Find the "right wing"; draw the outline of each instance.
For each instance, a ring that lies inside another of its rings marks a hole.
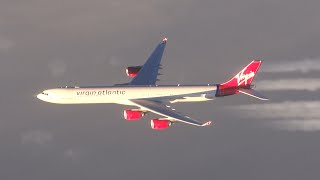
[[[164,50],[166,45],[167,40],[165,37],[162,42],[158,45],[150,56],[140,70],[137,75],[133,78],[131,82],[127,83],[130,85],[155,85],[155,84],[157,80],[158,71],[160,67],[161,64],[160,64]]]
[[[207,123],[202,123],[196,120],[184,115],[177,112],[167,107],[163,104],[162,103],[150,100],[142,99],[137,99],[133,100],[130,100],[132,103],[144,110],[146,110],[165,117],[169,120],[182,122],[185,123],[197,126],[207,126],[211,124],[211,121],[205,122]]]

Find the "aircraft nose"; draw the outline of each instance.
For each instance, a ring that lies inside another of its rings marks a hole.
[[[37,95],[36,96],[37,98],[41,100],[45,99],[44,98],[44,94],[40,93]]]

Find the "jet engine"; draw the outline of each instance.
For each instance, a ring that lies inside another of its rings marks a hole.
[[[135,77],[138,73],[142,67],[143,66],[130,66],[132,67],[127,67],[126,72],[127,76],[131,77]]]
[[[172,122],[166,119],[152,119],[151,122],[151,128],[155,130],[163,130],[167,128],[172,125]]]
[[[145,115],[145,112],[140,111],[136,110],[124,110],[124,118],[127,120],[131,120],[129,121],[133,120],[137,120],[139,119]]]

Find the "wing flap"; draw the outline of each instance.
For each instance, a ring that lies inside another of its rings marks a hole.
[[[207,123],[202,123],[196,120],[177,112],[172,109],[169,108],[159,102],[149,100],[141,99],[138,99],[134,100],[129,100],[132,102],[137,106],[145,110],[147,110],[156,114],[166,117],[170,120],[170,119],[197,126],[207,126],[211,124],[211,121],[205,122]]]

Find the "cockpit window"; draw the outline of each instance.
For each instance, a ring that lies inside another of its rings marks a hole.
[[[45,95],[48,96],[48,93],[46,93],[43,92],[41,93]]]

